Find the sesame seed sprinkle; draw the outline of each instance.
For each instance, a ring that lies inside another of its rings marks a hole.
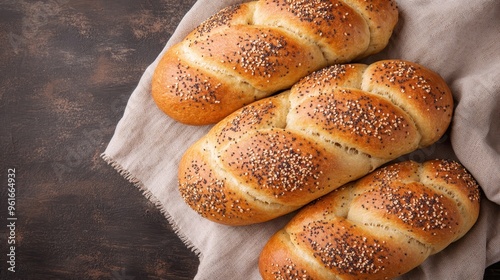
[[[334,18],[333,13],[334,6],[331,1],[317,0],[305,0],[295,1],[288,0],[284,2],[288,3],[287,10],[294,14],[303,21],[311,22],[319,20],[330,20]]]
[[[229,23],[233,16],[240,8],[241,4],[237,4],[235,5],[229,6],[222,9],[218,12],[210,17],[199,25],[196,29],[196,32],[198,32],[198,36],[203,36],[208,33],[212,32],[212,30],[218,27],[223,26]]]
[[[273,191],[275,197],[280,197],[296,191],[301,191],[308,188],[317,189],[325,186],[320,186],[318,181],[323,173],[313,159],[320,156],[303,151],[298,147],[294,147],[293,138],[291,142],[286,136],[288,134],[280,130],[268,133],[257,133],[254,137],[250,138],[251,143],[256,143],[244,148],[236,148],[237,154],[234,155],[234,161],[229,162],[228,165],[237,170],[242,170],[240,176],[246,178],[250,178],[255,181],[261,189],[268,189]]]
[[[440,160],[435,168],[437,171],[435,177],[443,180],[446,184],[450,184],[458,186],[462,186],[468,194],[467,196],[470,201],[475,202],[480,201],[480,190],[477,182],[474,178],[459,162],[451,160]]]
[[[310,280],[314,279],[307,274],[307,270],[303,269],[299,269],[295,263],[289,258],[285,259],[286,263],[284,264],[276,264],[272,263],[271,265],[274,269],[272,272],[272,276],[273,274],[275,280]]]
[[[425,192],[416,193],[404,188],[404,186],[400,186],[396,188],[393,186],[385,186],[382,188],[378,189],[377,194],[380,195],[381,199],[388,200],[384,207],[387,213],[395,216],[404,223],[414,228],[418,228],[424,231],[439,230],[447,228],[451,228],[452,223],[454,222],[447,209],[441,201],[444,200],[444,196],[440,194]]]
[[[202,173],[206,172],[210,168],[205,164],[193,160],[190,167],[185,171],[184,176],[179,184],[179,189],[182,197],[186,203],[202,216],[206,217],[211,216],[218,220],[236,218],[242,213],[247,212],[248,216],[251,210],[247,201],[232,198],[231,192],[228,193],[225,189],[225,180],[214,178],[211,174],[205,177]]]
[[[371,96],[356,94],[350,90],[344,90],[342,89],[310,99],[299,106],[295,109],[297,114],[306,115],[314,123],[316,123],[331,133],[343,132],[355,136],[368,142],[372,139],[376,141],[383,142],[385,138],[392,139],[401,131],[406,131],[406,128],[410,126],[410,122],[402,113],[395,110],[388,104]]]
[[[437,86],[430,86],[435,83],[430,78],[423,75],[422,70],[419,66],[413,65],[404,61],[390,61],[388,62],[380,63],[371,75],[376,76],[381,72],[384,74],[378,79],[371,79],[377,83],[385,83],[386,87],[399,87],[399,91],[409,99],[413,99],[418,100],[422,99],[425,104],[434,105],[432,109],[438,111],[442,110],[445,112],[452,109],[452,105],[441,102],[447,93],[442,89]]]
[[[188,101],[217,104],[220,103],[220,99],[217,97],[217,93],[222,85],[221,83],[213,83],[197,69],[194,68],[195,74],[191,74],[191,68],[178,62],[176,72],[172,76],[174,83],[168,85],[165,87],[182,101]]]
[[[302,230],[298,235],[314,252],[313,256],[321,262],[326,268],[335,268],[344,274],[352,274],[356,275],[363,274],[375,274],[385,269],[384,265],[384,261],[388,258],[389,250],[386,246],[385,241],[361,235],[356,235],[352,233],[351,228],[355,229],[357,225],[346,225],[346,223],[334,223],[315,221],[303,226]]]

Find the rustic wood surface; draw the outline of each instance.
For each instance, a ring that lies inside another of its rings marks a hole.
[[[100,157],[112,135],[117,122],[121,118],[126,103],[146,67],[155,59],[184,15],[196,0],[83,1],[79,0],[57,0],[29,1],[5,0],[0,2],[0,77],[1,203],[0,220],[7,225],[7,169],[15,168],[16,206],[15,211],[15,273],[9,272],[5,257],[9,249],[6,227],[1,225],[1,279],[192,279],[197,271],[198,259],[175,234],[163,214],[132,185],[105,163]],[[486,270],[485,279],[499,279],[500,268],[498,264]]]
[[[128,99],[145,69],[156,57],[171,35],[184,14],[192,7],[194,0],[93,1],[65,0],[31,1],[12,1],[0,2],[0,72],[1,168],[2,183],[6,183],[7,168],[16,168],[17,211],[16,234],[16,273],[8,272],[5,260],[7,250],[3,222],[1,238],[1,279],[192,279],[197,271],[198,259],[175,234],[163,214],[134,187],[103,161],[100,157],[112,135]],[[6,192],[2,184],[2,213],[1,221],[6,221]]]

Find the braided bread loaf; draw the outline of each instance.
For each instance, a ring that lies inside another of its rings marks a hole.
[[[183,123],[197,125],[216,123],[229,114],[249,103],[290,87],[301,78],[314,71],[335,63],[343,63],[378,52],[384,48],[388,42],[398,18],[397,5],[391,0],[315,0],[311,1],[295,0],[260,0],[227,7],[204,22],[183,40],[166,51],[156,68],[152,81],[152,96],[159,108],[172,118]]]
[[[368,65],[359,64],[335,65],[318,71],[304,78],[289,91],[252,103],[235,112],[213,127],[209,132],[186,151],[181,160],[178,173],[180,193],[186,202],[201,215],[216,222],[232,225],[242,225],[266,221],[288,213],[333,190],[368,173],[383,164],[418,148],[432,144],[444,134],[451,120],[453,105],[452,95],[444,80],[437,74],[417,64],[399,60],[387,60]]]
[[[411,161],[393,164],[378,170],[353,183],[349,183],[305,207],[281,230],[271,237],[261,253],[259,261],[259,269],[264,279],[391,279],[407,272],[419,265],[430,255],[437,253],[466,234],[475,223],[479,215],[480,195],[477,183],[462,165],[454,161],[444,160],[432,160],[422,164]]]

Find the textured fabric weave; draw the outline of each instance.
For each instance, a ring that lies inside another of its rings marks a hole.
[[[394,34],[385,50],[362,61],[368,63],[383,59],[403,59],[419,63],[437,72],[447,81],[454,95],[456,108],[452,124],[447,134],[435,145],[402,157],[398,160],[410,159],[418,161],[436,158],[458,159],[473,175],[479,182],[485,194],[479,220],[467,235],[399,279],[482,279],[485,267],[500,260],[500,58],[500,2],[496,0],[458,1],[399,0],[400,18]],[[195,279],[260,279],[257,266],[258,255],[270,236],[287,222],[294,213],[263,224],[241,227],[224,226],[205,220],[184,204],[177,189],[177,165],[184,151],[209,130],[210,126],[198,127],[186,126],[175,122],[158,110],[150,95],[152,73],[161,55],[146,70],[129,100],[123,116],[116,127],[116,131],[102,157],[124,176],[144,192],[145,196],[156,204],[165,214],[186,244],[200,256],[200,265]],[[224,7],[241,1],[221,1],[199,0],[185,16],[163,51],[182,38],[205,19]]]

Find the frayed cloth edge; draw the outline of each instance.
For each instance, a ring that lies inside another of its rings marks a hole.
[[[100,156],[102,159],[123,177],[141,191],[144,197],[153,203],[160,211],[164,215],[171,226],[175,234],[178,236],[188,249],[195,253],[199,261],[201,260],[202,254],[200,250],[190,241],[188,237],[181,233],[180,228],[172,217],[164,207],[162,203],[149,191],[139,179],[132,175],[129,171],[124,168],[111,157],[104,153],[103,152]]]

